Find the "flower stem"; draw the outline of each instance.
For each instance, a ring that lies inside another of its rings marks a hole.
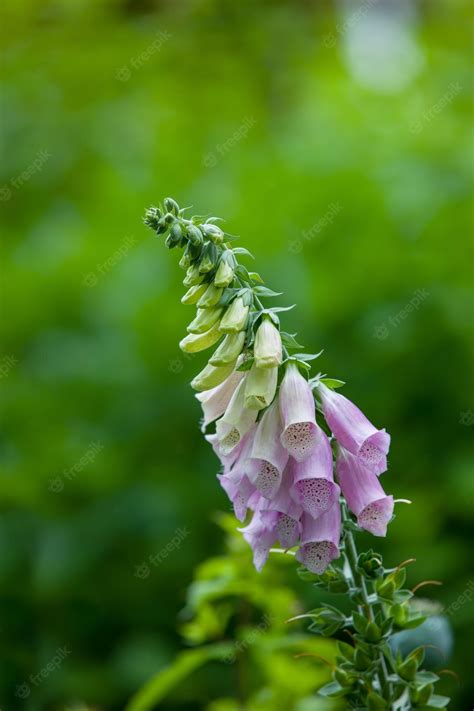
[[[365,615],[370,622],[375,621],[375,615],[372,601],[369,595],[365,579],[358,568],[358,554],[355,539],[352,531],[347,526],[344,534],[345,546],[345,558],[350,571],[353,582],[356,587],[360,589],[363,605],[359,605],[359,612]],[[388,672],[385,659],[381,650],[379,656],[379,669],[376,675],[382,692],[384,697],[389,703],[389,709],[393,709],[390,701],[392,697],[392,691],[390,682],[388,680]],[[349,521],[350,517],[345,502],[341,502],[342,518],[344,522]]]

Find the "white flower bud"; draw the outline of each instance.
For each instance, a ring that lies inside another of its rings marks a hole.
[[[180,341],[179,345],[182,351],[189,353],[194,353],[199,352],[211,347],[223,337],[219,330],[219,322],[217,322],[207,331],[200,334],[189,334]]]
[[[220,330],[225,333],[237,333],[245,329],[247,322],[249,310],[249,306],[245,306],[242,297],[239,297],[234,299],[225,313],[221,321]]]
[[[206,290],[203,296],[199,299],[198,304],[198,308],[209,308],[217,304],[220,299],[222,293],[222,289],[218,288],[212,283],[208,285]]]
[[[278,367],[282,362],[282,348],[281,337],[279,331],[269,319],[264,319],[258,329],[255,337],[254,350],[255,363],[258,368],[267,368]]]
[[[235,361],[237,357],[241,354],[245,339],[245,332],[243,331],[236,334],[227,334],[224,339],[208,362],[215,366],[222,366],[231,362]]]
[[[278,374],[278,367],[261,369],[254,363],[246,380],[245,397],[245,407],[257,410],[264,409],[270,405],[276,393]]]
[[[222,308],[218,308],[214,307],[209,309],[198,309],[196,317],[189,325],[187,329],[189,333],[193,333],[200,334],[205,332],[218,321],[222,312]]]

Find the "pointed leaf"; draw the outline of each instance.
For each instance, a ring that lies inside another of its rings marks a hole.
[[[248,256],[252,258],[253,259],[255,259],[254,255],[248,250],[246,248],[242,247],[236,247],[232,249],[235,255],[236,254]]]

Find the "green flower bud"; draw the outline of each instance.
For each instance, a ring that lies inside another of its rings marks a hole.
[[[334,678],[340,685],[344,687],[348,687],[352,686],[354,678],[353,675],[351,675],[344,670],[340,668],[336,668],[334,672]]]
[[[175,200],[172,198],[168,197],[164,199],[164,206],[167,211],[176,215],[180,214],[179,213],[179,206]]]
[[[206,291],[208,287],[207,283],[200,284],[190,287],[181,299],[181,303],[187,305],[191,305],[196,304],[201,297]]]
[[[234,371],[235,361],[223,367],[215,367],[209,364],[207,364],[203,370],[191,381],[191,387],[198,391],[206,391],[219,385]]]
[[[201,230],[194,224],[191,223],[187,225],[187,233],[189,240],[193,245],[197,246],[202,244],[203,240],[203,236]]]
[[[387,711],[388,705],[386,701],[380,695],[373,691],[368,694],[367,700],[367,705],[368,711]]]
[[[189,325],[187,329],[189,333],[194,333],[198,334],[203,333],[206,331],[218,321],[222,312],[222,308],[213,307],[208,309],[198,309],[196,317]]]
[[[431,682],[421,687],[415,688],[410,691],[410,698],[412,702],[418,706],[424,706],[428,705],[428,703],[434,691],[434,686]]]
[[[209,308],[216,305],[219,301],[223,290],[215,287],[213,283],[209,284],[205,293],[200,299],[198,303],[198,308]]]
[[[233,261],[233,256],[230,250],[226,250],[221,257],[214,279],[214,282],[216,286],[224,288],[228,286],[232,283],[234,276],[234,271],[233,266],[231,262]]]
[[[207,273],[211,271],[215,266],[217,259],[217,251],[215,246],[211,241],[205,244],[201,258],[199,268],[200,273]]]
[[[258,368],[270,368],[279,366],[282,362],[282,348],[281,337],[279,331],[269,319],[264,319],[260,325],[255,336],[254,351],[255,363]]]
[[[170,225],[174,222],[176,218],[175,217],[171,212],[167,212],[164,216],[164,218],[163,218],[166,224]]]
[[[403,604],[398,603],[391,606],[390,610],[390,614],[394,619],[395,624],[400,627],[403,627],[409,617],[409,611],[407,606]]]
[[[236,360],[241,353],[245,340],[245,332],[243,331],[236,334],[227,334],[224,339],[209,361],[210,364],[216,366],[223,366]]]
[[[176,247],[180,242],[183,234],[182,229],[179,223],[175,222],[171,227],[170,232],[165,242],[166,246],[170,248]]]
[[[157,235],[163,234],[167,231],[169,226],[168,225],[166,221],[164,216],[162,216],[158,221],[157,227],[156,229]]]
[[[237,333],[245,329],[247,322],[249,311],[249,306],[245,306],[242,297],[238,297],[233,300],[225,313],[222,319],[220,328],[223,333]]]
[[[188,269],[191,265],[191,257],[187,249],[188,248],[186,248],[179,262],[179,266],[183,269]]]
[[[381,638],[381,631],[379,627],[376,623],[371,621],[367,626],[365,634],[365,639],[370,643],[378,643]]]
[[[263,369],[257,368],[254,363],[246,380],[245,397],[245,408],[260,410],[269,406],[273,400],[276,392],[278,373],[278,368],[269,368]]]
[[[400,677],[406,681],[413,681],[415,678],[417,670],[417,663],[415,659],[409,657],[408,659],[398,666],[397,671]]]
[[[157,207],[150,207],[145,214],[144,221],[145,225],[154,230],[157,230],[158,226],[158,222],[162,215],[161,210]]]
[[[354,665],[357,671],[365,671],[370,666],[371,662],[370,658],[358,647],[356,650],[354,661]]]
[[[201,225],[201,229],[208,238],[216,244],[222,243],[224,237],[224,233],[216,224],[211,223]]]
[[[187,287],[200,284],[204,280],[205,276],[199,273],[199,269],[198,265],[193,265],[188,268],[185,279],[183,281],[183,285]]]
[[[207,331],[200,334],[189,334],[179,342],[180,349],[187,353],[194,353],[199,352],[211,347],[223,337],[219,330],[218,325],[218,321]]]

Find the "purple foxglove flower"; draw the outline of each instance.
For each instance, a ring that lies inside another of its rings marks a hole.
[[[220,449],[224,455],[229,454],[239,443],[255,422],[257,417],[257,411],[249,409],[245,407],[245,392],[246,378],[243,378],[238,385],[223,416],[217,421],[216,430]]]
[[[228,453],[223,452],[219,442],[217,434],[213,434],[205,435],[205,439],[210,443],[215,453],[222,465],[224,474],[228,474],[233,467],[239,462],[239,467],[242,471],[242,474],[246,473],[248,468],[247,464],[256,428],[255,424],[233,449]],[[245,463],[245,470],[243,467]]]
[[[223,415],[234,393],[237,386],[244,376],[244,372],[235,370],[221,384],[216,387],[201,393],[197,393],[195,397],[201,402],[204,417],[201,428],[203,432],[209,424]]]
[[[235,515],[242,522],[245,518],[250,499],[255,494],[256,490],[247,477],[248,457],[252,447],[256,426],[254,426],[243,438],[241,446],[237,446],[238,454],[233,462],[224,460],[224,471],[222,475],[218,475],[219,481],[233,504]]]
[[[221,485],[226,492],[233,505],[235,515],[238,520],[242,522],[246,517],[249,500],[255,491],[255,488],[244,474],[238,482],[231,471],[229,474],[224,474],[217,476]]]
[[[272,546],[275,542],[277,537],[276,530],[276,525],[278,517],[278,512],[269,512],[262,517],[261,511],[256,511],[250,523],[245,527],[237,530],[242,532],[245,540],[249,543],[253,551],[253,560],[255,568],[260,572],[268,557],[269,551]]]
[[[309,384],[299,371],[295,364],[290,363],[286,370],[280,389],[279,399],[283,428],[281,436],[281,443],[286,448],[290,455],[298,461],[302,461],[314,450],[320,430],[316,423],[314,398]]]
[[[249,477],[257,489],[261,492],[263,496],[270,499],[275,496],[279,488],[283,472],[288,460],[288,453],[280,443],[281,423],[278,401],[276,401],[267,409],[257,427],[250,458]]]
[[[219,330],[219,324],[217,321],[209,330],[201,334],[189,334],[179,342],[179,346],[183,352],[194,353],[202,351],[212,346],[219,341],[222,336]]]
[[[273,400],[277,389],[278,372],[278,368],[273,368],[261,369],[256,367],[255,362],[248,374],[247,379],[245,397],[245,404],[247,408],[255,410],[260,410],[269,406]]]
[[[333,506],[339,500],[340,488],[333,480],[333,461],[331,445],[328,438],[324,432],[320,430],[314,451],[302,463],[292,459],[288,466],[293,476],[293,483],[292,494],[295,500],[301,505],[304,510],[314,518],[318,517]]]
[[[282,361],[282,346],[280,332],[270,320],[265,318],[260,325],[256,333],[254,345],[254,351],[255,363],[258,368],[269,368],[281,366]]]
[[[337,501],[331,508],[316,519],[306,513],[302,516],[302,525],[301,544],[296,555],[297,559],[314,574],[322,574],[331,561],[339,557],[339,542],[341,530],[341,516],[339,503]]]
[[[392,517],[394,506],[393,496],[386,495],[376,475],[364,466],[360,459],[340,446],[337,462],[337,475],[344,496],[350,509],[357,517],[358,525],[376,536],[385,536],[388,523]]]
[[[351,401],[320,383],[318,390],[320,394],[325,418],[332,432],[340,444],[347,450],[358,457],[372,471],[378,475],[387,470],[387,456],[390,443],[390,435],[383,429],[379,431]]]
[[[301,530],[300,520],[303,512],[302,507],[293,500],[290,494],[290,490],[293,483],[293,478],[288,466],[284,472],[281,485],[275,497],[271,500],[262,498],[259,504],[262,519],[266,521],[265,516],[277,512],[278,516],[275,523],[276,536],[284,548],[290,548],[297,543]]]

